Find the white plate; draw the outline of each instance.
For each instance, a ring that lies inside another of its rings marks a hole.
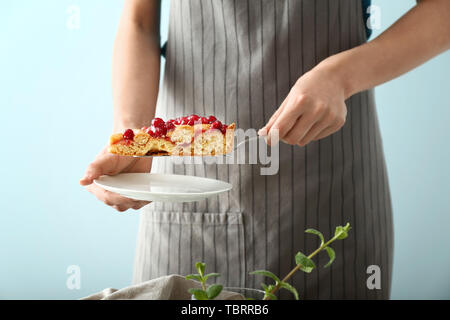
[[[109,191],[114,192],[133,199],[140,200],[166,202],[192,202],[197,201],[228,191],[232,189],[232,185],[223,181],[193,176],[147,173],[125,173],[112,176],[102,176],[98,179],[94,180],[94,183]]]

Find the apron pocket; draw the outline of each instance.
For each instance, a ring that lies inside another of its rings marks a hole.
[[[162,276],[172,274],[186,275],[197,272],[195,268],[195,263],[201,261],[206,263],[206,273],[216,272],[222,274],[218,279],[211,278],[208,283],[218,282],[226,286],[239,287],[243,285],[246,272],[245,267],[245,254],[243,216],[241,213],[196,213],[186,212],[152,211],[143,210],[138,238],[138,246],[135,264],[134,282],[138,283]]]

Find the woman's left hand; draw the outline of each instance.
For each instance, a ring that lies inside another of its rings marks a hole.
[[[293,145],[305,146],[312,141],[324,138],[339,130],[345,123],[347,112],[345,101],[345,90],[344,86],[337,76],[326,67],[318,66],[302,76],[297,81],[280,107],[273,115],[265,127],[260,130],[258,134],[264,136],[268,135],[268,143],[271,143],[270,139],[274,137],[274,129],[278,129],[278,138],[287,143]]]

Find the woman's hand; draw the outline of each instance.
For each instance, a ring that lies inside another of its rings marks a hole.
[[[107,205],[112,207],[118,211],[123,212],[129,209],[133,209],[137,210],[150,203],[146,201],[140,201],[127,198],[115,193],[106,190],[94,184],[93,181],[102,175],[114,175],[119,173],[134,172],[150,172],[151,166],[151,159],[138,159],[131,157],[120,156],[109,153],[105,147],[97,156],[93,162],[88,167],[83,177],[80,181],[81,185],[86,186],[86,189]]]
[[[346,107],[344,101],[354,94],[366,90],[393,79],[411,70],[437,55],[450,49],[450,1],[445,0],[422,1],[377,38],[360,46],[339,53],[326,59],[312,70],[301,77],[294,86],[283,103],[259,134],[267,135],[269,145],[271,136],[277,136],[271,130],[278,129],[280,139],[290,144],[303,146],[314,140],[319,140],[339,130],[344,124],[346,117]]]
[[[275,136],[272,130],[277,129],[279,139],[289,144],[294,145],[304,146],[312,141],[324,138],[339,130],[344,125],[347,113],[347,109],[345,103],[345,92],[344,87],[336,76],[326,67],[319,65],[316,68],[305,74],[297,81],[280,107],[273,115],[265,127],[261,129],[258,133],[263,136],[268,136],[268,142],[270,145],[270,139]]]

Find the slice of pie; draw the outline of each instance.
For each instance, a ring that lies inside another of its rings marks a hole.
[[[136,156],[142,156],[146,155],[155,156],[171,155],[180,156],[197,156],[220,155],[226,154],[231,152],[233,148],[235,124],[226,125],[217,120],[213,115],[208,118],[193,115],[170,120],[166,122],[160,118],[153,119],[150,127],[144,127],[140,129],[128,129],[123,133],[114,134],[110,137],[109,152],[119,155]]]

